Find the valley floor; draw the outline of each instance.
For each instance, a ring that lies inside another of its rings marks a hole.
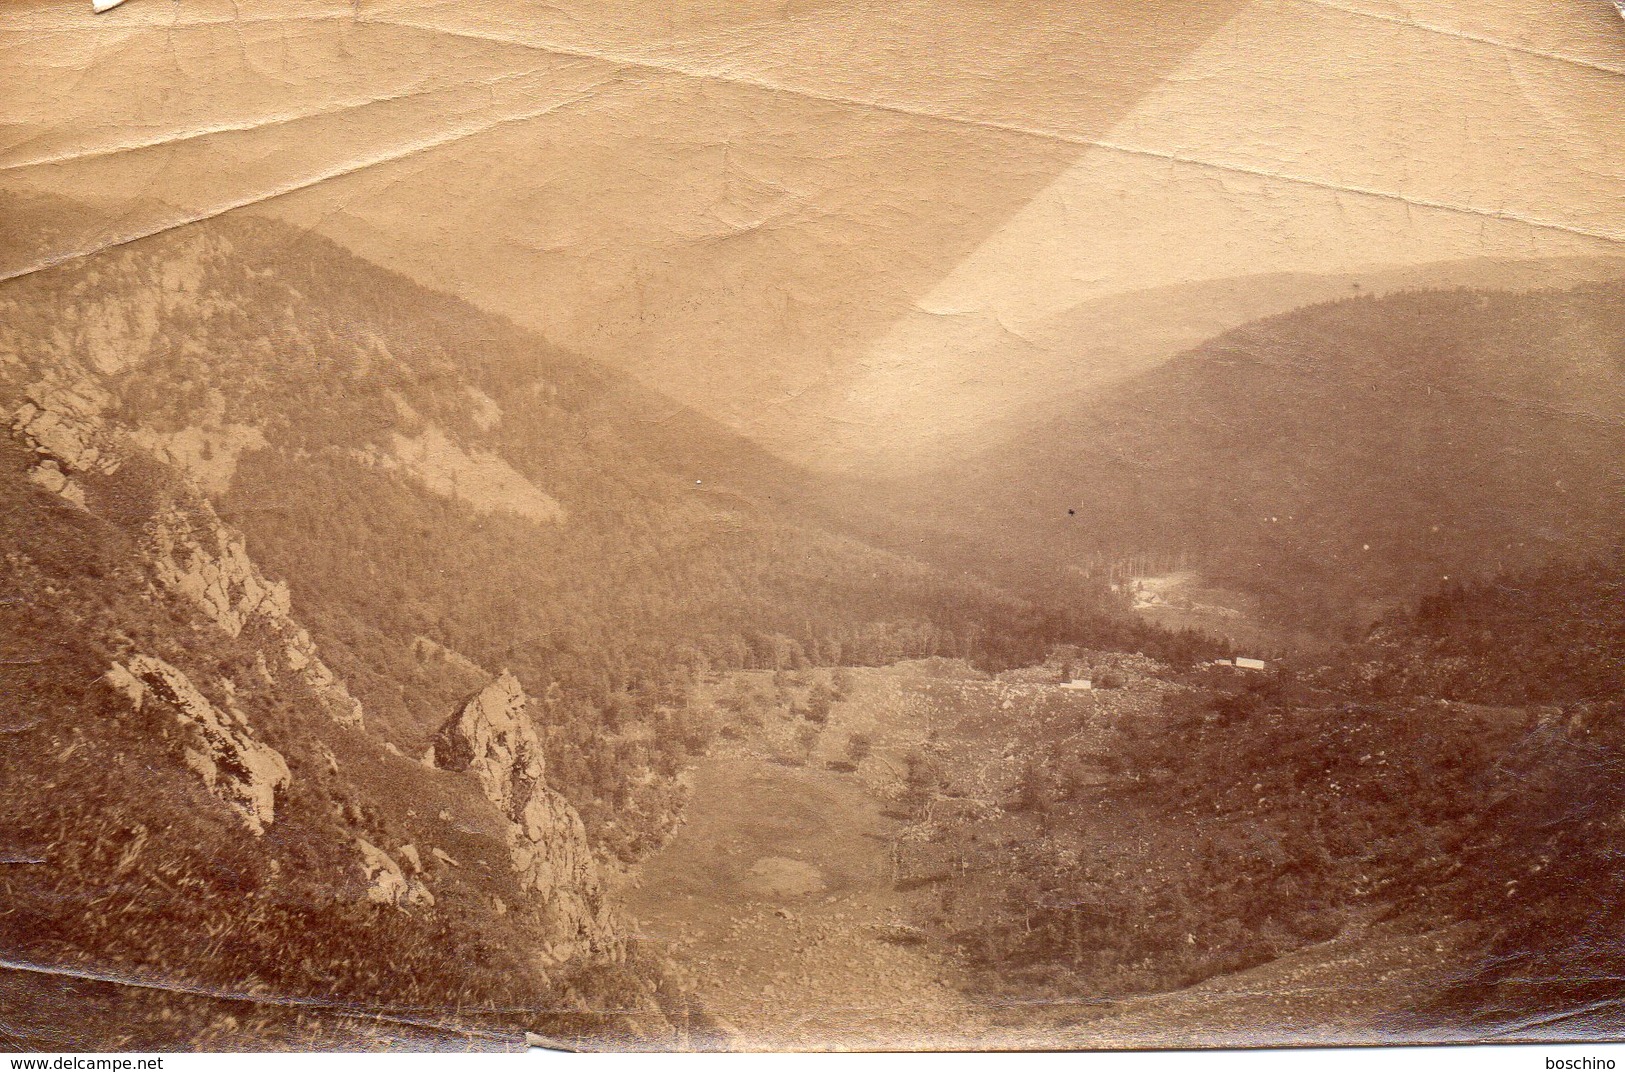
[[[941,668],[902,667],[854,671],[852,695],[834,706],[811,754],[796,752],[792,723],[775,714],[744,740],[723,741],[692,771],[693,793],[680,832],[622,885],[623,912],[686,973],[703,1007],[727,1025],[720,1043],[738,1049],[936,1049],[1133,1048],[1153,1046],[1358,1044],[1429,1035],[1408,1017],[1469,954],[1471,934],[1461,929],[1424,935],[1362,925],[1266,964],[1173,992],[1120,999],[1021,1000],[983,990],[947,950],[911,925],[929,914],[939,894],[932,883],[898,882],[899,841],[911,835],[906,813],[898,806],[905,757],[934,737],[951,743],[959,732],[979,739],[976,750],[1000,766],[996,706],[957,718],[925,699],[927,681],[974,695],[1009,687],[983,678],[944,682]],[[853,733],[872,735],[874,752],[853,771],[835,770]],[[997,771],[983,770],[979,783],[997,782]],[[1138,703],[1126,689],[1116,703]]]
[[[769,724],[756,739],[719,745],[697,767],[685,825],[665,849],[643,864],[637,887],[625,889],[625,911],[690,974],[701,1003],[734,1032],[727,1044],[740,1049],[935,1049],[976,1044],[990,1024],[964,996],[954,964],[911,939],[909,897],[894,888],[890,847],[905,825],[890,809],[886,794],[903,753],[924,738],[924,722],[906,718],[879,723],[876,714],[907,707],[891,702],[908,686],[905,678],[878,671],[860,674],[859,702],[838,703],[804,766],[786,764],[788,728]],[[842,773],[827,768],[853,732],[875,733],[875,751],[858,772]]]

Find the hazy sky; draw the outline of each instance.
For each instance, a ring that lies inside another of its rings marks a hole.
[[[916,447],[1018,413],[1029,396],[1087,384],[1141,344],[1088,349],[1089,303],[1151,288],[1281,272],[1350,275],[1430,262],[1618,254],[1625,236],[1619,123],[1625,29],[1606,0],[1191,0],[1187,2],[646,4],[467,2],[332,4],[198,3],[134,0],[95,19],[74,5],[28,0],[0,28],[6,62],[26,75],[0,92],[0,184],[39,187],[108,205],[61,240],[72,251],[246,204],[316,229],[377,260],[511,316],[556,342],[629,371],[795,457],[832,465]],[[1159,297],[1171,320],[1201,312]],[[1231,307],[1202,313],[1221,327]]]
[[[1512,258],[1615,252],[1624,231],[1625,157],[1619,152],[1620,77],[1592,66],[1608,59],[1576,47],[1574,63],[1554,58],[1563,42],[1525,37],[1555,22],[1533,4],[1521,23],[1508,10],[1490,26],[1468,17],[1489,4],[1406,5],[1429,29],[1352,12],[1382,8],[1331,7],[1286,0],[1257,0],[1184,61],[1070,167],[944,277],[863,356],[845,394],[855,439],[882,427],[914,423],[934,383],[972,379],[989,323],[1020,338],[1042,339],[1047,325],[1085,301],[1124,291],[1266,272],[1358,273],[1376,268],[1487,256]],[[1625,34],[1600,3],[1587,15],[1625,43]],[[1488,43],[1492,31],[1505,43],[1526,42],[1521,50]]]

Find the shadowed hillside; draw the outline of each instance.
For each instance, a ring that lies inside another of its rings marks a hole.
[[[1104,573],[1137,557],[1190,562],[1210,582],[1259,596],[1276,620],[1327,625],[1368,622],[1385,606],[1419,595],[1444,579],[1483,575],[1599,551],[1619,529],[1625,502],[1618,463],[1625,441],[1617,416],[1625,390],[1625,286],[1589,283],[1568,290],[1528,292],[1422,291],[1328,303],[1259,321],[1220,336],[1151,372],[1094,393],[1066,415],[908,491],[909,501],[940,521],[939,531],[1008,549],[1009,576],[1043,577],[1067,570]]]

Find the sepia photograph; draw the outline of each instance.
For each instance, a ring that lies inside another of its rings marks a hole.
[[[0,0],[0,1052],[35,1053],[1106,1051],[1625,1041],[1625,8],[1600,0]]]

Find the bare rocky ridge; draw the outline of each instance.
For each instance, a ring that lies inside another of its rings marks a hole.
[[[249,559],[243,539],[223,526],[205,499],[184,507],[173,503],[156,517],[147,534],[147,561],[157,585],[188,600],[227,635],[238,638],[251,624],[263,625],[276,644],[269,661],[263,650],[255,663],[268,682],[274,681],[272,664],[299,677],[317,696],[337,723],[360,728],[362,707],[320,658],[307,631],[293,618],[287,585],[266,580]],[[292,776],[284,755],[257,738],[245,715],[232,704],[223,712],[178,668],[154,655],[137,654],[109,669],[104,679],[138,711],[151,702],[166,705],[190,737],[184,747],[185,765],[258,836],[275,821],[276,794],[289,786]],[[27,400],[12,413],[12,432],[40,458],[29,474],[31,480],[82,509],[89,509],[85,491],[72,474],[115,475],[130,455],[152,454],[132,431],[105,416],[119,401],[97,374],[75,360],[56,363],[22,392]],[[235,686],[228,680],[222,683],[229,695]]]
[[[187,729],[191,738],[185,746],[186,764],[212,792],[234,810],[255,835],[261,835],[275,818],[275,794],[288,786],[292,776],[282,754],[258,739],[240,711],[222,712],[203,695],[183,672],[159,658],[139,654],[124,664],[115,664],[105,677],[109,684],[126,696],[137,711],[148,703],[161,703],[172,710],[178,723]]]
[[[88,471],[111,473],[118,469],[118,459],[105,446],[106,434],[100,413],[111,401],[110,395],[86,375],[74,380],[50,375],[26,388],[27,401],[12,414],[12,430],[42,458],[28,473],[34,482],[81,508],[86,506],[85,492],[71,474]]]
[[[265,577],[251,557],[244,537],[221,520],[207,494],[219,488],[218,473],[200,472],[188,452],[171,449],[176,436],[122,420],[116,373],[148,355],[116,362],[91,357],[53,359],[47,368],[9,360],[19,404],[10,412],[11,433],[37,459],[27,474],[31,481],[94,516],[103,505],[90,485],[112,477],[133,460],[158,464],[180,492],[149,516],[134,535],[149,593],[177,596],[224,638],[249,644],[256,686],[276,692],[283,681],[309,689],[338,730],[366,734],[362,705],[321,655],[307,628],[295,617],[288,583]],[[515,676],[504,673],[463,705],[439,735],[435,768],[473,771],[482,795],[500,814],[518,887],[535,898],[534,913],[547,939],[539,964],[594,958],[623,960],[625,949],[600,888],[597,869],[582,821],[573,807],[547,785],[540,740],[525,714],[526,698]],[[279,801],[295,782],[288,758],[261,738],[234,699],[240,684],[223,675],[212,701],[184,669],[139,649],[120,656],[103,679],[136,712],[162,705],[180,728],[185,765],[257,838],[277,821]],[[346,895],[420,914],[436,909],[433,871],[456,863],[438,847],[428,850],[436,867],[426,869],[417,848],[371,833],[352,833],[336,861]],[[490,675],[470,660],[419,637],[425,655],[453,659],[458,673],[482,679]],[[339,763],[326,743],[312,745],[328,775],[339,778]],[[258,430],[245,425],[239,441],[250,448],[264,445]],[[384,741],[381,752],[400,755],[392,742]],[[199,456],[214,457],[218,443]]]
[[[367,899],[375,903],[399,906],[434,907],[435,899],[427,885],[419,876],[421,864],[414,866],[415,848],[409,845],[403,847],[398,853],[406,863],[405,867],[388,853],[365,839],[358,838],[356,844],[360,854],[361,868],[367,879]]]
[[[470,699],[442,729],[432,749],[431,764],[443,770],[473,772],[485,796],[507,821],[512,862],[523,889],[534,895],[554,922],[554,938],[546,953],[559,962],[584,954],[619,956],[622,950],[583,824],[572,805],[546,784],[542,744],[526,713],[527,699],[517,679],[506,671]]]
[[[266,581],[248,556],[243,539],[228,530],[207,504],[191,512],[172,510],[162,516],[152,530],[153,563],[163,585],[194,602],[222,629],[234,638],[253,623],[263,626],[274,638],[286,667],[315,692],[336,722],[360,728],[363,724],[363,708],[321,658],[307,630],[291,617],[291,601],[286,583]]]
[[[248,556],[244,540],[221,523],[206,499],[189,509],[172,507],[160,516],[150,532],[152,564],[159,583],[194,603],[227,634],[237,638],[252,622],[262,625],[276,637],[285,665],[319,696],[336,722],[360,727],[364,715],[360,704],[320,657],[307,630],[292,618],[288,586],[264,579]],[[186,478],[191,476],[163,451],[154,452],[139,429],[126,428],[104,415],[118,403],[99,375],[71,359],[23,390],[27,401],[12,414],[12,430],[41,457],[29,478],[83,509],[87,505],[83,488],[71,478],[73,473],[115,474],[127,454],[146,453]]]

